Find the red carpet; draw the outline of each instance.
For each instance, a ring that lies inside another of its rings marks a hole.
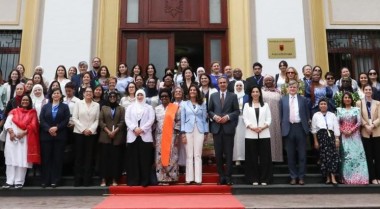
[[[112,194],[190,194],[188,193],[197,194],[231,194],[231,186],[221,185],[212,184],[208,185],[204,184],[200,186],[196,185],[183,185],[161,186],[150,186],[146,187],[136,186],[113,186],[109,187],[109,193]]]
[[[245,208],[236,198],[231,195],[226,194],[224,195],[219,194],[217,195],[182,195],[184,194],[177,195],[163,194],[155,195],[149,194],[151,195],[136,195],[116,196],[112,196],[107,198],[101,203],[94,207],[94,209],[120,209],[124,208],[128,209],[133,208],[140,209],[138,208],[151,209],[180,208],[195,209],[201,208],[202,209],[243,209]]]

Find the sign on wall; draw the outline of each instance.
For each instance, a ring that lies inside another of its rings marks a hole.
[[[296,58],[295,43],[295,39],[293,38],[269,38],[268,41],[268,55],[269,59],[273,59],[290,58]]]

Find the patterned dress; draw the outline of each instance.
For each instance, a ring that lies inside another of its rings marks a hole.
[[[342,162],[341,167],[342,177],[343,183],[348,184],[368,184],[369,180],[368,169],[364,150],[360,135],[360,131],[361,117],[360,110],[356,107],[352,107],[349,109],[341,108],[337,108],[337,115],[342,135],[342,141],[341,158]],[[349,136],[345,136],[343,132],[349,130],[353,134]]]
[[[155,134],[156,138],[155,150],[156,150],[155,154],[156,170],[157,178],[158,182],[163,183],[168,183],[177,182],[179,174],[178,165],[178,140],[174,130],[172,140],[171,146],[171,150],[169,162],[169,166],[163,168],[161,161],[161,141],[163,126],[166,110],[163,105],[160,105],[155,108],[156,118],[157,123],[156,124],[156,130]],[[180,113],[181,112],[177,111],[175,119],[174,127],[173,128],[178,131],[180,130]]]

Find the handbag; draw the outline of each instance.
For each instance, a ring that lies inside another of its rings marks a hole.
[[[6,140],[6,136],[8,131],[6,129],[2,129],[4,130],[0,133],[0,140],[1,142],[5,142]]]

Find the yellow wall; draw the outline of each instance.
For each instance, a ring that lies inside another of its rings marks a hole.
[[[252,15],[249,10],[250,8],[250,0],[228,0],[228,21],[229,27],[228,31],[229,41],[229,49],[230,65],[234,68],[238,67],[242,69],[243,75],[245,78],[251,76],[252,72],[252,65],[251,32],[251,28],[250,15]]]
[[[97,38],[96,46],[97,46],[95,54],[102,59],[102,64],[108,66],[111,74],[116,76],[116,71],[118,64],[118,57],[119,47],[118,49],[119,44],[118,39],[119,41],[119,29],[120,7],[120,0],[100,0],[99,9],[98,31]]]

